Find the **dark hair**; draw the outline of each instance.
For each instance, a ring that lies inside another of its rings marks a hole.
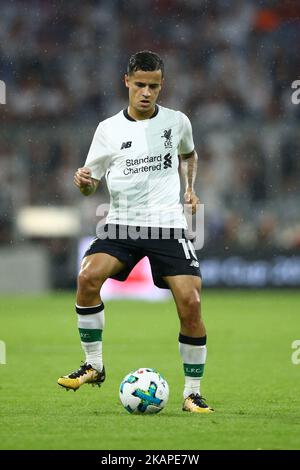
[[[164,64],[162,60],[159,55],[153,52],[149,51],[141,51],[132,55],[129,60],[127,67],[127,73],[130,74],[134,72],[139,70],[146,71],[152,71],[161,70],[163,77],[164,73]]]

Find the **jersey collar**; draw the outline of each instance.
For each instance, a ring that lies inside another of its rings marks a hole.
[[[129,115],[128,110],[127,108],[123,110],[124,117],[130,121],[137,122],[137,120],[136,120]],[[153,118],[158,114],[159,110],[159,106],[157,105],[155,105],[155,109],[153,114],[152,115],[149,119],[151,119]]]

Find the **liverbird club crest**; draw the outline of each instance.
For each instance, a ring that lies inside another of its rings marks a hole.
[[[172,148],[172,139],[171,132],[172,134],[172,129],[165,129],[162,136],[160,137],[165,138],[165,140],[164,144],[165,148]]]

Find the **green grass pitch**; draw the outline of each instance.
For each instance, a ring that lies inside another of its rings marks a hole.
[[[107,380],[100,389],[85,385],[75,393],[71,391],[67,392],[55,383],[58,377],[79,367],[82,356],[73,308],[74,298],[69,294],[59,294],[40,297],[1,297],[0,338],[6,345],[7,364],[0,366],[0,449],[158,449],[199,449],[300,449],[300,366],[292,363],[292,342],[300,337],[300,294],[294,291],[255,292],[207,291],[203,292],[203,314],[208,332],[208,358],[201,392],[216,412],[207,416],[190,414],[181,412],[183,375],[178,349],[178,320],[173,302],[153,303],[122,301],[106,301],[106,327],[103,335],[105,364],[107,371]],[[140,367],[154,367],[165,376],[170,386],[170,399],[165,409],[158,415],[129,415],[119,402],[118,390],[120,382],[127,373]]]

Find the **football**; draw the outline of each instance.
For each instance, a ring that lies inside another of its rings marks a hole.
[[[155,369],[149,368],[141,368],[128,374],[121,383],[119,393],[121,402],[124,407],[129,413],[142,414],[152,414],[160,412],[165,406],[169,397],[169,388],[166,381]]]

